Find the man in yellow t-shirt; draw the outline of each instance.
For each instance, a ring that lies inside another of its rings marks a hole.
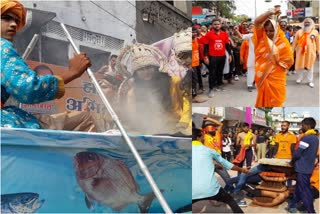
[[[275,158],[284,159],[290,159],[292,158],[292,154],[291,150],[292,144],[295,144],[296,142],[296,136],[292,133],[287,130],[289,130],[290,122],[288,121],[282,121],[281,126],[281,132],[277,134],[275,138],[275,142],[278,143],[278,148],[276,153]]]

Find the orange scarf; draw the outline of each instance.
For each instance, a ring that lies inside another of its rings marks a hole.
[[[234,164],[238,164],[240,163],[245,159],[246,151],[245,147],[241,147],[240,151],[239,153],[233,161]]]
[[[304,32],[301,38],[299,39],[298,44],[299,45],[303,48],[302,49],[301,53],[304,54],[305,52],[305,48],[307,44],[307,39],[310,33],[311,32],[307,33],[309,32]]]

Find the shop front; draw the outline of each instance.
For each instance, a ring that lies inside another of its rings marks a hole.
[[[258,129],[258,130],[262,128],[266,130],[270,128],[269,127],[267,124],[265,116],[265,111],[262,110],[257,108],[252,108],[251,121],[251,127],[253,130]]]
[[[239,108],[231,107],[225,107],[223,124],[225,129],[227,128],[230,131],[235,131],[236,128],[241,126],[241,123],[246,122],[246,112],[243,110]]]

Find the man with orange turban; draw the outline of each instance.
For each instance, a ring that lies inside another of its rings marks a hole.
[[[314,87],[313,78],[314,65],[316,58],[316,54],[319,58],[319,34],[317,30],[315,30],[315,26],[314,22],[311,18],[307,18],[303,21],[304,27],[298,31],[297,31],[292,45],[292,49],[296,51],[296,55],[295,70],[298,71],[298,78],[296,81],[299,85],[303,79],[303,73],[306,72],[307,74],[307,78],[309,83],[308,85],[312,88]]]
[[[0,73],[1,83],[1,126],[11,128],[33,128],[40,129],[41,126],[36,118],[32,115],[14,106],[8,106],[4,107],[5,102],[9,99],[10,95],[21,103],[32,104],[51,100],[63,97],[65,90],[63,85],[81,76],[86,69],[91,65],[89,58],[83,53],[77,55],[70,60],[69,71],[59,76],[46,75],[44,76],[37,76],[36,72],[30,69],[26,63],[17,52],[13,46],[12,42],[17,32],[22,29],[25,24],[26,15],[26,11],[23,5],[18,0],[1,0],[1,37],[0,41],[1,49],[1,69]]]
[[[285,101],[286,95],[286,71],[290,68],[293,63],[293,53],[289,43],[284,34],[277,24],[275,20],[269,19],[269,16],[280,14],[280,8],[276,8],[265,13],[256,18],[254,32],[252,39],[255,49],[255,80],[258,91],[255,107],[281,107]]]

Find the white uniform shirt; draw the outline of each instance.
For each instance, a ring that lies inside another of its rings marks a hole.
[[[254,46],[252,41],[252,37],[253,35],[254,34],[251,33],[243,35],[243,40],[248,40],[249,42],[249,49],[248,58],[247,67],[254,67],[255,65],[255,59]]]
[[[222,142],[223,146],[222,151],[225,152],[231,152],[231,147],[230,147],[232,142],[230,138],[228,136],[227,138],[223,138]]]

